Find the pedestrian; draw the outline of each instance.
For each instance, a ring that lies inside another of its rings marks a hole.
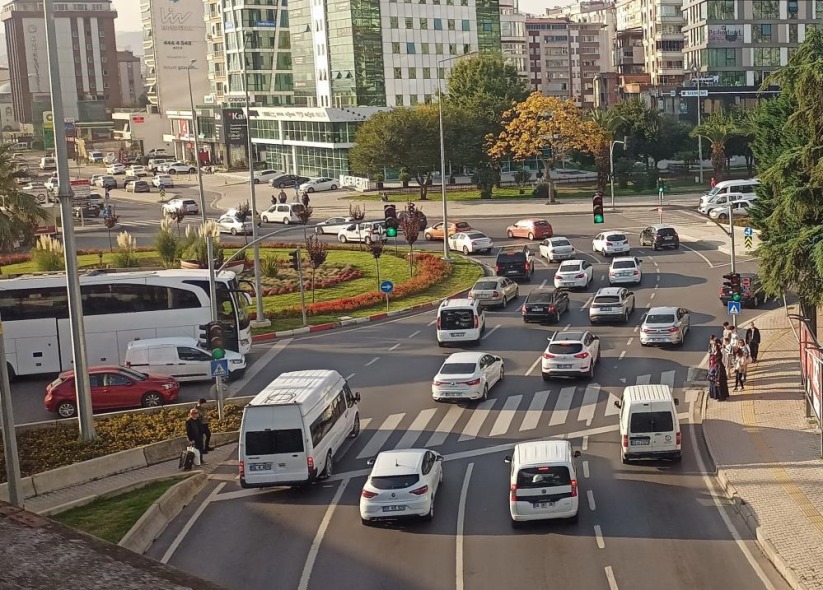
[[[733,356],[734,350],[728,337],[723,340],[722,350],[723,366],[724,364],[726,375],[730,374],[733,369]]]
[[[712,353],[711,352],[711,356],[715,361],[718,365],[723,363],[723,350],[722,343],[718,340],[714,340],[714,349]]]
[[[213,451],[214,447],[210,447],[211,432],[209,423],[211,422],[208,413],[207,400],[204,398],[200,398],[197,405],[195,407],[199,413],[199,418],[203,432],[203,454],[207,454],[209,451]]]
[[[199,411],[195,408],[190,408],[186,423],[186,432],[189,443],[189,445],[195,449],[195,459],[194,464],[199,465],[206,462],[202,458],[204,448],[203,446],[204,434],[200,420]]]
[[[708,394],[711,399],[719,399],[720,396],[719,391],[719,378],[717,366],[712,356],[710,362],[710,366],[707,377],[709,385],[709,389]]]
[[[309,206],[310,200],[308,193],[304,192],[302,197],[302,201],[303,205],[307,208]]]
[[[714,354],[716,348],[716,344],[717,338],[713,333],[710,337],[709,345],[708,350],[708,354],[710,355]]]
[[[734,351],[734,358],[735,384],[734,391],[743,390],[745,383],[745,359],[742,349],[739,348]]]
[[[296,184],[295,187],[294,202],[299,202],[300,200],[300,190],[298,186]]]
[[[750,349],[751,361],[756,364],[757,361],[760,342],[761,342],[760,333],[754,322],[751,325],[746,331],[744,340]]]
[[[718,401],[725,401],[729,397],[728,374],[724,365],[721,363],[717,365],[718,379],[718,395],[719,393]]]
[[[716,186],[717,182],[715,177],[712,177],[711,180],[710,185],[711,183],[711,187],[713,190]]]
[[[282,187],[278,196],[278,201],[282,204],[286,203],[287,199],[287,197],[286,193]]]
[[[736,331],[734,327],[728,322],[723,322],[723,339],[729,338],[730,342],[732,346],[736,346],[736,341],[738,340],[738,336]]]

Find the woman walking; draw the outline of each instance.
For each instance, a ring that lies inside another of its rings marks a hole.
[[[734,360],[733,360],[735,375],[735,384],[734,391],[743,390],[745,382],[745,359],[743,351],[744,350],[737,348],[734,353]]]

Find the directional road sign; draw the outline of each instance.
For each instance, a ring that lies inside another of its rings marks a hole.
[[[753,228],[749,227],[745,227],[743,232],[745,237],[752,237],[753,235]]]
[[[741,286],[745,288],[749,288],[751,285],[751,281],[750,277],[743,277],[741,280]]]
[[[727,306],[728,314],[734,316],[740,315],[741,310],[741,303],[738,301],[728,301]]]
[[[380,287],[381,292],[388,294],[392,292],[394,287],[393,283],[389,280],[381,282]]]
[[[165,198],[166,194],[164,188],[161,188],[159,195],[161,200]]]
[[[218,377],[229,377],[228,363],[228,359],[222,359],[220,360],[213,360],[210,362],[211,374],[211,378]]]

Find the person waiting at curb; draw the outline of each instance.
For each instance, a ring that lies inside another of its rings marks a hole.
[[[195,451],[195,465],[206,464],[202,458],[204,449],[203,444],[204,439],[202,426],[200,422],[200,413],[195,407],[189,410],[188,418],[186,421],[186,433],[190,446],[194,447]]]
[[[199,419],[203,433],[203,454],[207,454],[209,451],[213,451],[214,447],[210,447],[211,432],[209,424],[210,420],[208,415],[207,400],[201,397],[195,407],[199,414]]]

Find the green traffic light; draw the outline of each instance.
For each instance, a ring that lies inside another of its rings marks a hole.
[[[604,217],[601,215],[595,215],[594,218],[594,222],[595,224],[599,224],[604,222]]]
[[[389,237],[396,237],[397,235],[397,230],[394,228],[390,228],[392,227],[388,228],[387,227],[386,234]]]
[[[225,355],[225,351],[221,348],[216,348],[211,351],[212,352],[212,356],[214,360],[219,360],[223,359]]]
[[[740,295],[736,293],[734,295],[733,293],[732,299],[736,302],[740,301]]]

